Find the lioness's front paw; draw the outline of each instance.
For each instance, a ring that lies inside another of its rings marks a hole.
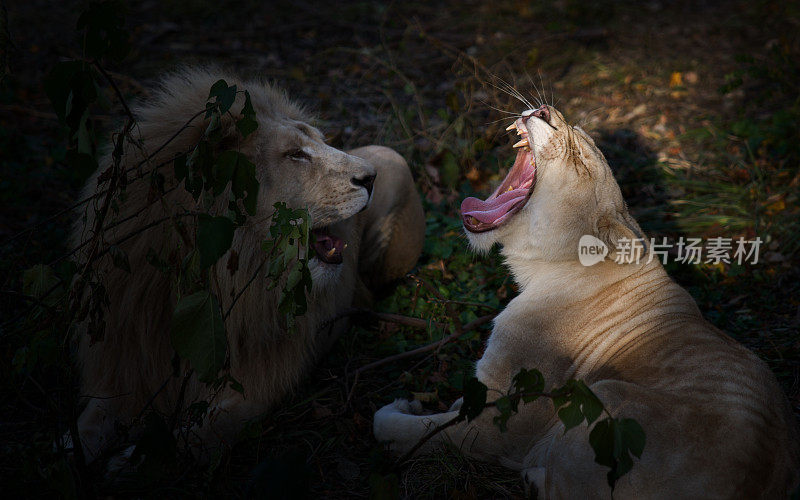
[[[106,466],[105,476],[107,480],[118,480],[122,475],[134,473],[139,463],[133,463],[132,459],[136,446],[134,445],[130,445],[124,450],[110,458]]]
[[[403,424],[402,420],[405,415],[415,415],[422,412],[422,404],[418,401],[410,401],[403,399],[398,399],[386,405],[377,411],[374,416],[373,431],[375,438],[380,442],[385,442],[392,443],[389,448],[398,453],[402,447],[397,445],[407,437],[402,435]]]
[[[421,402],[416,400],[410,401],[406,399],[396,399],[396,400],[380,409],[376,414],[376,415],[381,412],[387,412],[414,415],[422,415],[423,409]]]

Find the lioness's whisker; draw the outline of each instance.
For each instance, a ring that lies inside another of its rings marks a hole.
[[[499,112],[514,116],[519,116],[519,113],[511,112],[501,109],[491,105],[484,101],[480,101],[482,104],[495,110]],[[502,119],[491,122],[489,123],[494,123],[497,121],[502,121],[508,119],[506,118],[502,118]]]
[[[503,85],[502,87],[489,82],[492,86],[508,95],[517,99],[524,104],[530,109],[533,109],[533,105],[518,91],[511,85],[500,77],[496,76],[497,80]]]
[[[541,93],[539,89],[536,85],[534,80],[531,76],[526,69],[525,73],[527,77],[537,94],[537,96],[531,95],[534,100],[537,101],[537,107],[541,107],[544,103]],[[540,76],[542,74],[539,72]]]

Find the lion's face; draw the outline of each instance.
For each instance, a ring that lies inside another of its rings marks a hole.
[[[257,136],[249,145],[249,155],[256,163],[261,187],[259,195],[259,212],[271,215],[274,203],[282,201],[295,208],[306,207],[309,211],[316,241],[315,248],[317,256],[312,260],[313,267],[337,266],[342,263],[342,255],[347,243],[345,234],[336,234],[335,224],[351,217],[366,208],[369,202],[376,173],[375,168],[360,158],[348,154],[326,144],[320,131],[304,122],[287,117],[269,117],[260,121]]]
[[[586,233],[603,238],[603,231],[617,219],[627,217],[627,212],[618,186],[607,163],[589,135],[582,130],[567,123],[562,114],[550,106],[544,105],[538,109],[524,111],[508,129],[517,133],[521,139],[513,146],[519,148],[514,166],[496,191],[486,201],[468,197],[462,204],[462,218],[467,235],[473,247],[486,252],[495,243],[503,244],[503,253],[511,257],[552,261],[577,260],[578,239]]]

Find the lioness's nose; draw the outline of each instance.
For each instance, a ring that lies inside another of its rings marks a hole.
[[[524,112],[522,114],[523,123],[525,123],[532,117],[537,117],[543,120],[550,125],[551,116],[550,115],[550,111],[546,105],[542,105],[541,107],[535,110],[527,110]]]
[[[360,177],[352,177],[351,182],[357,186],[364,187],[367,191],[369,196],[371,195],[376,175],[374,174],[364,176]]]

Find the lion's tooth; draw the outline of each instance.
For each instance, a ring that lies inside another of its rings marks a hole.
[[[523,147],[527,147],[529,144],[527,139],[523,139],[513,145],[513,148]]]
[[[513,129],[517,129],[516,121],[506,128],[506,131],[509,131]]]
[[[347,243],[344,243],[343,249],[345,249],[349,246],[348,245]]]
[[[336,247],[332,248],[327,252],[327,256],[330,257],[334,255],[336,251]]]

